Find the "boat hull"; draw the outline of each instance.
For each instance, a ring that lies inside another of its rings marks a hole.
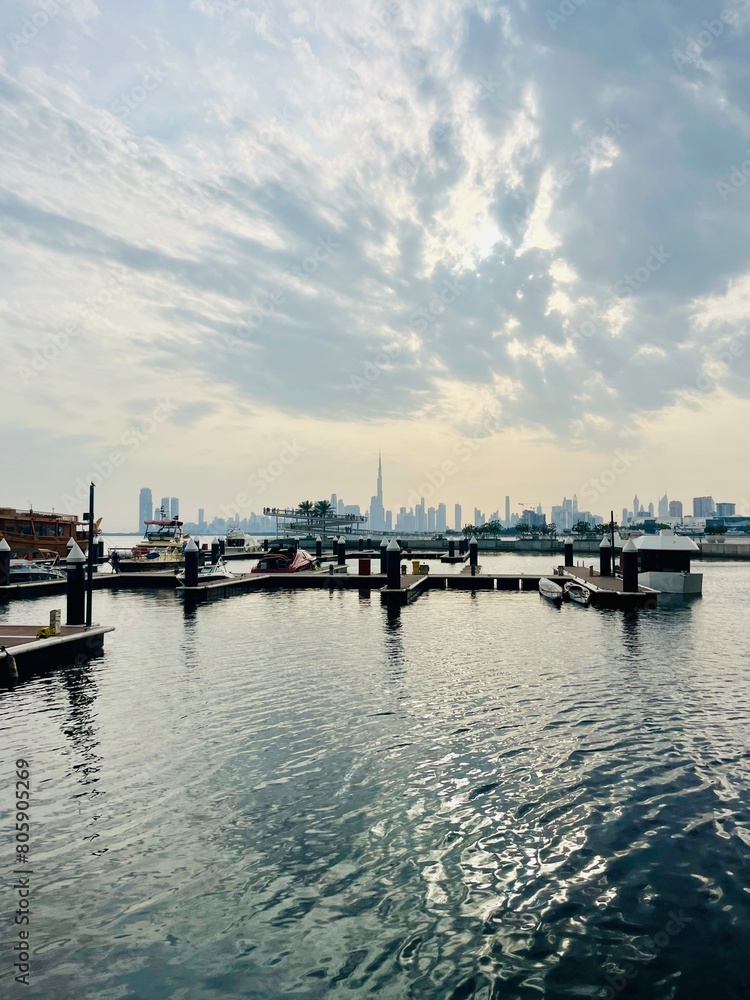
[[[703,573],[690,573],[659,571],[651,571],[649,572],[639,573],[638,579],[639,585],[648,587],[660,593],[675,594],[702,594]]]
[[[539,583],[539,591],[542,596],[551,601],[560,602],[563,600],[563,590],[561,586],[548,579],[541,579]]]

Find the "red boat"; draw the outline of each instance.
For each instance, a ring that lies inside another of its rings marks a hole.
[[[302,549],[271,547],[268,553],[261,558],[251,572],[256,573],[291,573],[313,569],[316,561],[314,556]]]

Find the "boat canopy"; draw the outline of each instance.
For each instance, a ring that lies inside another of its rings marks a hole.
[[[663,529],[657,534],[651,535],[645,534],[633,539],[636,548],[640,551],[683,552],[697,553],[701,550],[692,539],[683,535],[675,535],[672,529]]]

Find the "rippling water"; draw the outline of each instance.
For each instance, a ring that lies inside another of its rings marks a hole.
[[[703,599],[664,599],[660,610],[627,615],[568,605],[559,610],[535,594],[431,592],[398,613],[349,591],[249,594],[189,611],[170,593],[96,593],[96,619],[116,627],[101,658],[0,693],[0,746],[9,783],[17,755],[31,759],[33,799],[32,986],[18,996],[115,1000],[374,996],[399,1000],[536,997],[747,998],[748,990],[750,787],[747,710],[750,687],[750,565],[706,563]],[[0,608],[3,622],[42,622],[55,599]],[[504,571],[548,571],[548,557],[481,557]],[[13,987],[7,922],[3,981]],[[6,794],[0,815],[3,830],[11,830],[11,805]]]

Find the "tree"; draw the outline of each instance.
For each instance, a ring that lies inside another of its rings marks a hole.
[[[311,500],[307,500],[300,503],[298,507],[298,513],[304,515],[306,519],[309,531],[311,527],[311,516],[315,509],[315,505]]]
[[[516,532],[519,537],[525,537],[530,534],[530,530],[528,524],[521,522],[516,525]]]
[[[466,524],[463,529],[463,534],[468,537],[477,533],[477,529],[474,525]]]
[[[490,520],[485,526],[485,532],[489,535],[496,537],[501,533],[502,527],[500,521],[495,519],[496,520]]]
[[[326,500],[320,500],[314,503],[314,514],[321,518],[323,529],[325,531],[325,523],[327,515],[332,512],[332,506],[330,502]]]
[[[572,528],[573,533],[583,537],[589,533],[590,529],[588,522],[580,520],[574,524]]]

